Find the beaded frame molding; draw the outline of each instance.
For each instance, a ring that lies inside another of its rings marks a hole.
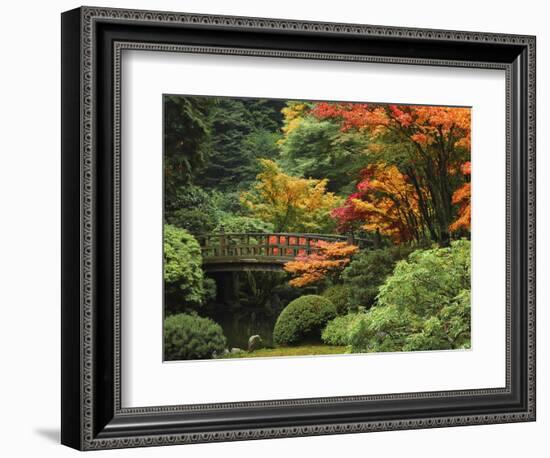
[[[83,7],[62,13],[62,444],[83,450],[376,431],[528,421],[535,419],[535,37],[528,36],[255,18]],[[504,69],[506,81],[506,382],[505,388],[229,403],[129,408],[121,407],[120,220],[120,129],[121,53],[126,49],[167,52],[220,54],[454,67]]]

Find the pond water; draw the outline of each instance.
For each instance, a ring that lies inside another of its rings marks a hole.
[[[262,339],[263,345],[269,347],[273,346],[272,336],[274,327],[277,317],[276,315],[268,317],[263,314],[258,314],[257,312],[244,310],[222,310],[213,314],[212,319],[220,324],[228,341],[228,349],[235,348],[247,349],[249,337],[253,335],[259,335]]]
[[[273,328],[280,313],[287,304],[305,292],[288,286],[288,275],[283,272],[248,272],[218,273],[209,276],[216,281],[216,300],[208,304],[205,311],[209,317],[221,325],[228,342],[228,348],[235,348],[247,349],[249,337],[255,335],[260,335],[264,347],[273,347]]]

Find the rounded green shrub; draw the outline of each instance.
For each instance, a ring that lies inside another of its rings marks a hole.
[[[321,331],[325,326],[327,322],[337,316],[336,307],[327,299],[321,296],[313,295],[306,295],[296,299],[288,304],[283,310],[276,321],[273,334],[273,340],[276,345],[292,345],[304,342],[313,342],[320,341]]]
[[[164,321],[164,359],[169,361],[178,360],[207,359],[211,358],[216,354],[222,353],[226,347],[226,339],[223,333],[222,327],[210,319],[193,314],[187,314],[181,313],[166,317]]]
[[[345,346],[350,345],[350,333],[356,323],[364,317],[366,313],[349,313],[349,314],[336,317],[336,318],[328,322],[322,333],[321,337],[323,342],[329,345]]]

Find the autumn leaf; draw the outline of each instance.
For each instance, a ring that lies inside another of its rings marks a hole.
[[[420,218],[415,190],[413,186],[408,183],[404,175],[394,166],[388,166],[384,164],[376,164],[368,167],[362,171],[362,179],[356,186],[357,192],[349,196],[343,206],[332,211],[331,215],[338,220],[339,228],[342,232],[350,231],[354,222],[359,222],[361,228],[368,231],[377,232],[390,238],[397,243],[408,242],[414,238],[417,222]]]
[[[371,162],[381,176],[360,181],[358,187],[359,196],[349,196],[344,206],[331,213],[337,219],[341,230],[357,227],[357,222],[364,222],[362,229],[377,231],[397,242],[430,238],[435,241],[446,244],[450,237],[449,231],[469,227],[468,209],[465,201],[453,199],[453,195],[465,182],[464,175],[457,173],[461,165],[469,158],[471,145],[471,109],[466,107],[427,106],[366,103],[335,103],[321,102],[310,108],[311,115],[322,121],[330,119],[339,123],[342,132],[353,131],[368,133],[372,145],[366,151]],[[389,174],[385,170],[391,165],[397,168]],[[452,220],[457,211],[458,205],[459,223]]]
[[[469,232],[471,225],[471,182],[465,183],[453,193],[452,202],[459,206],[457,219],[448,227],[451,232],[456,232],[462,229],[468,230]],[[461,170],[464,175],[471,175],[471,162],[468,161],[462,165]]]
[[[301,287],[311,285],[322,281],[329,276],[334,278],[340,274],[345,267],[349,264],[352,255],[358,251],[359,247],[345,242],[328,242],[319,240],[316,245],[316,251],[306,256],[300,256],[289,262],[284,265],[284,270],[295,277],[289,281],[290,286]]]

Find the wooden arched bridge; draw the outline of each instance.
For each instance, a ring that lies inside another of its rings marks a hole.
[[[371,246],[371,241],[352,237],[324,234],[294,233],[223,233],[204,234],[197,236],[201,248],[203,260],[203,270],[210,272],[223,272],[252,270],[257,271],[274,271],[283,269],[284,264],[299,256],[309,255],[319,250],[318,241],[335,242],[345,241],[363,248]]]

